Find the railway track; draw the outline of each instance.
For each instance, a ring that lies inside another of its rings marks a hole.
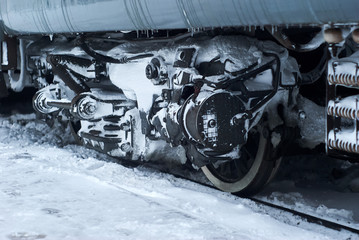
[[[257,204],[257,205],[276,210],[280,212],[284,212],[292,215],[298,217],[306,222],[315,224],[337,231],[342,231],[342,230],[350,232],[359,236],[359,229],[332,221],[299,211],[286,207],[275,204],[259,199],[255,197],[249,197],[248,200],[252,201]],[[203,186],[214,189],[219,190],[213,186],[209,183],[205,183],[197,180],[193,178],[185,176],[177,172],[175,173],[170,171],[166,171],[162,170],[156,166],[150,164],[149,167],[155,168],[161,172],[164,173],[170,174],[178,178],[194,182]],[[240,197],[233,193],[234,196]]]
[[[359,234],[359,229],[356,229],[352,227],[341,224],[321,218],[308,214],[301,212],[285,207],[281,206],[252,197],[253,198],[248,198],[256,203],[262,205],[282,211],[292,214],[306,220],[308,222],[316,224],[335,230],[339,231],[344,230],[357,234]]]

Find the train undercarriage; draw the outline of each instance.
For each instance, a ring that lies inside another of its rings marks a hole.
[[[356,161],[359,153],[359,92],[359,30],[356,23],[297,26],[229,27],[213,28],[143,31],[37,34],[5,34],[2,43],[2,58],[1,95],[6,95],[6,90],[20,91],[29,86],[39,89],[33,98],[33,106],[40,118],[50,122],[55,120],[68,123],[78,143],[114,157],[133,161],[163,159],[192,165],[195,169],[201,169],[210,181],[221,190],[248,196],[256,193],[273,178],[290,143],[294,142],[302,147],[313,148],[324,143],[328,155],[339,156]],[[316,84],[322,89],[318,92],[301,90]]]

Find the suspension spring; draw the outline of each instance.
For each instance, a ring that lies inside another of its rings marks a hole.
[[[346,106],[336,105],[332,99],[328,104],[328,108],[327,111],[328,115],[338,117],[343,117],[349,119],[356,120],[354,119],[359,119],[359,109],[353,108],[349,106]]]
[[[359,153],[359,146],[356,144],[352,142],[341,139],[333,139],[329,138],[328,140],[328,144],[331,148],[340,150],[352,153]]]
[[[359,87],[359,76],[356,76],[351,74],[345,73],[347,74],[341,73],[339,74],[329,74],[328,77],[328,82],[333,85],[334,84],[339,84],[349,86],[354,86]]]

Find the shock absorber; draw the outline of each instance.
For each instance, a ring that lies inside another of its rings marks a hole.
[[[329,155],[335,155],[348,156],[352,154],[359,154],[359,137],[358,133],[359,127],[359,56],[359,50],[350,56],[342,58],[338,58],[337,51],[340,38],[340,31],[336,30],[328,31],[329,36],[325,36],[331,50],[332,58],[328,63],[327,94],[327,122],[326,126],[327,130],[326,141],[326,150]],[[347,95],[343,97],[338,92],[338,88],[341,88],[341,93]],[[355,90],[358,90],[358,94],[355,94]],[[349,89],[350,87],[351,91],[345,91]],[[348,96],[347,97],[348,93],[353,94]]]
[[[359,137],[358,133],[359,127],[359,95],[355,95],[341,99],[329,100],[327,104],[327,116],[327,150],[328,154],[335,155],[336,150],[345,152],[350,153],[355,153],[359,154]]]

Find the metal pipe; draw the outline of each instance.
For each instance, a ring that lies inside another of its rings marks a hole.
[[[58,101],[54,100],[48,100],[50,101],[46,101],[46,103],[48,106],[55,107],[61,109],[69,109],[70,111],[71,107],[71,102]]]
[[[21,39],[19,41],[20,62],[20,73],[19,77],[15,76],[15,70],[13,69],[8,70],[8,74],[10,82],[10,88],[16,92],[20,92],[24,89],[25,85],[25,81],[27,80],[26,61],[26,57],[25,53],[26,47],[25,40]]]
[[[359,5],[357,0],[308,0],[304,1],[294,0],[237,0],[229,1],[207,0],[85,0],[0,0],[0,22],[2,21],[8,34],[41,34],[64,33],[146,30],[175,29],[189,29],[234,26],[296,25],[305,24],[347,23],[359,24]]]

